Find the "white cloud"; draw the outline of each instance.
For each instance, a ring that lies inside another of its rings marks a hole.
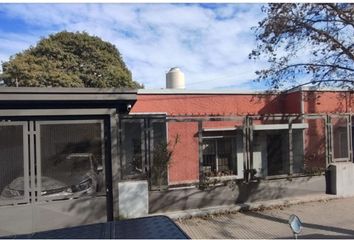
[[[20,34],[8,33],[0,30],[0,62],[3,61],[8,60],[10,56],[23,50],[26,49],[32,45],[34,45],[38,40],[38,36],[34,36],[30,34]]]
[[[250,4],[234,4],[205,6],[192,4],[56,4],[2,4],[0,8],[0,13],[14,21],[20,20],[43,35],[63,30],[74,31],[86,31],[91,34],[96,35],[115,44],[121,53],[135,80],[145,84],[146,88],[163,88],[165,84],[165,73],[170,67],[179,66],[185,72],[187,87],[193,89],[199,88],[206,89],[228,86],[240,86],[255,78],[256,63],[248,60],[248,54],[255,45],[253,33],[249,27],[256,26],[261,17],[260,5]],[[35,42],[33,36],[27,33],[7,35],[4,33],[0,39],[8,43],[16,40],[12,46],[7,49],[6,44],[0,43],[0,60],[28,47]]]

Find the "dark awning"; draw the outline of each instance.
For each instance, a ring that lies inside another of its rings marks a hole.
[[[125,112],[128,105],[133,105],[137,98],[137,89],[100,88],[46,88],[18,87],[20,88],[12,87],[0,87],[0,109],[48,109],[71,108],[115,108],[119,110],[119,112]]]

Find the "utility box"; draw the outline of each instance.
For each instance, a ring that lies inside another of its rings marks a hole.
[[[354,164],[350,162],[344,162],[340,163],[334,163],[330,164],[329,169],[330,174],[329,175],[330,192],[333,194],[340,196],[354,196]]]
[[[125,218],[134,218],[146,216],[148,215],[149,204],[148,203],[148,181],[126,181],[124,182],[118,182],[118,188],[119,194],[118,192],[119,206],[119,217],[124,219]]]

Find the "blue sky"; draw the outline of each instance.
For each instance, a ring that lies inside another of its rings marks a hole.
[[[255,37],[251,27],[255,26],[264,17],[260,4],[124,4],[0,4],[0,61],[6,61],[10,56],[35,44],[40,38],[62,30],[73,31],[84,31],[97,36],[116,45],[128,67],[132,72],[134,80],[144,84],[146,88],[152,89],[165,88],[165,74],[170,67],[179,66],[185,74],[187,89],[248,89],[261,88],[261,84],[255,84],[251,81],[256,78],[254,71],[263,67],[266,63],[250,61],[247,56],[255,46]]]

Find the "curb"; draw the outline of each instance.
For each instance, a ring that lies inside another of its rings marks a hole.
[[[204,217],[210,215],[220,214],[227,213],[234,213],[242,211],[247,211],[264,209],[285,206],[293,205],[310,202],[326,201],[343,198],[342,196],[323,194],[318,195],[303,196],[299,197],[285,198],[273,200],[262,201],[252,202],[248,202],[240,204],[229,205],[217,206],[210,207],[197,209],[191,209],[179,211],[161,213],[149,214],[149,216],[160,215],[164,215],[174,220],[188,219],[194,217]]]

